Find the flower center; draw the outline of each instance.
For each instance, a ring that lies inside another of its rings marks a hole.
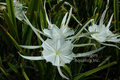
[[[61,53],[58,51],[56,51],[56,55],[59,55]]]
[[[96,38],[98,38],[98,35],[95,35]]]

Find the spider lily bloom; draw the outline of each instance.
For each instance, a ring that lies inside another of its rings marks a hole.
[[[68,79],[61,71],[60,68],[60,66],[64,66],[64,64],[69,63],[73,60],[74,54],[73,52],[72,54],[72,51],[73,47],[71,42],[70,41],[66,41],[63,39],[47,39],[46,42],[45,40],[41,46],[43,48],[42,55],[43,56],[36,57],[28,56],[24,56],[19,53],[21,57],[26,58],[24,59],[35,60],[41,60],[45,59],[47,62],[51,62],[53,64],[51,65],[57,66],[57,68],[59,72],[62,77]],[[20,47],[27,48],[27,49],[30,48],[30,50],[32,46],[26,46],[20,45]],[[34,46],[33,45],[33,49],[35,49],[35,47],[37,48],[40,46]]]
[[[99,25],[98,25],[94,23],[93,24],[93,25],[88,28],[89,32],[97,32],[99,33],[91,34],[91,37],[99,42],[104,45],[112,46],[116,47],[120,49],[120,48],[115,45],[103,43],[104,42],[120,42],[120,39],[117,38],[120,37],[120,35],[116,34],[113,34],[110,30],[110,25],[113,17],[113,13],[106,27],[106,25],[104,23],[105,14],[106,14],[108,8],[109,0],[107,0],[107,3],[106,8],[103,13],[100,20]]]
[[[24,5],[19,2],[20,1],[15,0],[13,1],[14,5],[15,15],[18,20],[22,21],[24,17],[23,15],[23,11],[25,13],[27,12],[22,9],[25,8],[27,9],[27,7],[23,6]]]
[[[63,20],[62,20],[60,29],[54,24],[53,24],[49,21],[48,16],[46,11],[46,7],[45,6],[46,0],[45,0],[44,5],[46,15],[47,21],[49,26],[47,27],[50,29],[45,29],[43,30],[44,34],[48,35],[50,38],[57,37],[61,38],[65,38],[66,37],[74,34],[74,31],[69,29],[71,28],[68,27],[68,24],[70,20],[70,18],[72,14],[72,8],[70,9],[68,19],[67,17],[68,13],[67,12],[63,18]]]
[[[24,8],[28,8],[22,5],[24,4],[22,4],[17,0],[13,0],[14,7],[15,13],[16,18],[21,21],[23,20],[23,12],[22,14],[23,10],[25,14],[27,12],[22,9]],[[3,3],[1,2],[0,4],[4,5],[8,5],[5,3]]]
[[[87,25],[92,21],[93,21],[93,19],[89,20],[82,28],[76,35],[74,35],[74,31],[69,28],[67,27],[69,26],[67,26],[70,20],[70,16],[72,15],[72,8],[70,9],[68,19],[67,17],[68,13],[67,12],[63,18],[63,20],[62,20],[60,29],[54,24],[53,24],[49,21],[48,16],[46,12],[46,8],[45,5],[46,1],[45,0],[44,5],[46,16],[47,21],[49,26],[48,25],[48,29],[44,29],[43,32],[42,32],[34,27],[27,18],[24,12],[23,11],[24,18],[23,19],[33,30],[36,34],[40,33],[46,36],[52,38],[50,39],[54,38],[58,39],[56,38],[67,38],[67,40],[69,40],[73,41],[74,40],[79,36],[79,38],[81,37],[85,37],[83,36],[93,34],[93,32],[85,34],[80,35],[80,37],[79,35]]]
[[[83,57],[94,53],[99,51],[104,48],[104,47],[91,51],[85,53],[81,53],[76,55],[72,52],[72,49],[75,47],[84,46],[82,45],[78,45],[80,44],[75,45],[72,43],[70,42],[72,41],[65,41],[65,39],[48,39],[44,41],[43,42],[41,46],[28,46],[20,45],[20,47],[28,49],[32,49],[43,48],[42,55],[43,56],[35,56],[37,57],[33,56],[25,56],[19,53],[20,56],[26,59],[31,60],[44,60],[44,58],[47,62],[51,62],[53,64],[51,65],[57,66],[57,68],[60,74],[63,78],[68,79],[61,71],[60,68],[60,66],[64,66],[64,64],[69,63],[73,60],[73,58],[79,57]]]

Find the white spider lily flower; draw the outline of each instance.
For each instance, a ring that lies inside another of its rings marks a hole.
[[[47,62],[51,62],[53,65],[58,66],[64,66],[64,64],[69,63],[73,60],[73,55],[75,54],[72,53],[73,45],[72,47],[73,44],[69,41],[64,41],[64,39],[53,39],[55,40],[51,39],[47,39],[45,42],[44,44],[43,42],[42,46],[44,50],[43,51],[43,55]],[[47,43],[53,47],[51,47],[45,44],[46,43]]]
[[[115,34],[110,31],[110,26],[113,16],[113,14],[112,14],[110,19],[106,27],[106,25],[104,23],[105,14],[106,14],[108,8],[109,0],[107,0],[107,3],[106,8],[102,14],[99,24],[100,25],[98,25],[94,23],[93,24],[91,27],[90,25],[88,29],[90,33],[91,32],[97,32],[99,33],[91,34],[91,36],[92,38],[98,41],[102,44],[104,45],[117,47],[119,50],[120,48],[116,46],[111,44],[106,44],[102,42],[120,42],[120,39],[117,38],[120,37],[120,35]]]
[[[23,5],[18,1],[20,0],[13,0],[14,6],[17,7],[21,7],[22,9]]]
[[[20,47],[28,49],[36,49],[42,47],[43,49],[42,53],[42,57],[48,62],[50,62],[55,66],[64,66],[64,64],[69,63],[72,61],[74,56],[75,56],[73,52],[72,53],[73,45],[70,41],[66,41],[63,39],[48,39],[44,41],[41,46],[28,46],[20,45]],[[35,60],[33,56],[33,59],[32,58],[32,57],[27,57],[23,56],[20,54],[22,57],[26,59]],[[35,59],[37,60],[41,60],[41,58],[39,59]]]
[[[64,66],[64,64],[70,63],[74,58],[78,57],[82,57],[87,56],[94,53],[99,51],[103,49],[104,47],[98,49],[83,53],[78,54],[74,54],[72,51],[73,48],[76,47],[86,46],[86,44],[82,44],[78,45],[80,44],[74,44],[70,42],[72,41],[65,41],[65,39],[48,39],[44,41],[43,42],[41,46],[28,46],[20,45],[20,47],[28,49],[37,49],[42,47],[43,48],[42,55],[43,56],[25,56],[19,53],[20,56],[26,59],[31,60],[44,60],[44,58],[47,62],[51,62],[53,64],[51,65],[57,66],[59,74],[64,78],[67,79],[69,79],[61,72],[60,67],[60,66]],[[91,45],[95,45],[93,44],[88,44]]]
[[[14,5],[15,15],[18,20],[22,21],[24,17],[23,15],[23,11],[25,13],[27,12],[22,9],[24,8],[28,8],[22,5],[24,4],[22,4],[17,0],[13,0]]]
[[[60,66],[64,66],[64,64],[69,63],[72,61],[74,56],[75,56],[73,52],[72,54],[73,45],[72,47],[73,44],[69,41],[65,41],[64,39],[46,39],[48,40],[44,41],[41,47],[43,47],[42,56],[33,57],[29,56],[24,56],[19,53],[21,57],[26,58],[24,59],[35,60],[41,60],[45,59],[47,62],[51,62],[53,64],[51,65],[57,66],[58,70],[58,71],[63,78],[68,79],[61,71],[60,68]],[[24,46],[20,45],[20,47],[27,48],[27,49],[30,48],[30,50],[32,46]],[[41,46],[33,46],[33,49],[40,47]]]
[[[13,0],[14,7],[15,13],[16,18],[21,21],[23,20],[23,12],[22,14],[23,10],[25,14],[27,12],[22,9],[25,8],[27,9],[28,8],[22,5],[24,4],[22,4],[17,0]],[[0,2],[1,5],[8,5],[6,3]]]
[[[45,29],[43,30],[44,34],[48,35],[50,38],[56,37],[65,38],[66,37],[74,34],[74,31],[69,28],[68,25],[68,24],[70,20],[70,18],[72,14],[72,8],[70,9],[68,19],[67,17],[68,13],[67,12],[63,18],[63,20],[62,20],[60,29],[54,24],[53,24],[50,22],[47,14],[45,5],[46,1],[47,0],[45,0],[44,5],[46,16],[49,27],[48,28],[50,29]]]
[[[15,13],[16,18],[21,21],[24,19],[23,11],[25,13],[28,11],[24,11],[22,8],[18,7],[14,7]]]

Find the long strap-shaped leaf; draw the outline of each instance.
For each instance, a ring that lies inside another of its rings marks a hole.
[[[8,15],[6,14],[8,13],[4,12],[5,22],[6,22],[10,32],[11,36],[17,40],[18,43],[19,41],[19,36],[18,38],[17,28],[16,30],[15,26]]]
[[[81,75],[76,76],[73,80],[78,80],[83,77],[89,76],[90,75],[103,69],[107,68],[116,64],[118,63],[115,61],[113,62],[112,62],[103,66],[99,67],[93,69],[80,74]]]
[[[14,8],[13,0],[6,0],[8,10],[9,16],[12,22],[16,28],[17,30],[16,21]]]

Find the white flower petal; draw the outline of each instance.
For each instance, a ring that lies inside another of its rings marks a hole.
[[[24,18],[25,17],[24,21],[30,26],[37,36],[43,43],[44,41],[42,38],[33,26],[28,19],[24,13],[23,11]]]
[[[43,55],[45,59],[47,62],[51,62],[52,64],[56,66],[54,63],[56,56],[55,54],[50,54],[52,55],[45,56]],[[44,53],[43,52],[43,54],[44,54]]]
[[[120,39],[111,39],[109,40],[106,41],[113,42],[120,42]]]
[[[44,2],[44,6],[46,17],[48,23],[52,28],[52,24],[49,20],[46,9],[46,0]]]
[[[94,17],[97,9],[97,6],[94,11],[93,15]]]
[[[72,53],[66,56],[62,55],[60,55],[60,61],[66,63],[64,64],[69,63],[73,60],[73,55],[75,54]],[[62,66],[64,65],[59,65]]]
[[[61,66],[57,66],[58,71],[61,76],[66,79],[69,79],[61,72],[60,67]]]
[[[59,67],[60,63],[59,56],[57,55],[54,61],[54,65],[58,65]]]
[[[59,50],[60,50],[60,51],[63,55],[67,55],[70,54],[73,48],[72,46],[73,44],[69,41],[65,41],[67,42],[62,43],[62,45]]]
[[[20,47],[28,49],[37,49],[43,47],[41,46],[31,46],[19,45]]]
[[[103,23],[105,16],[106,13],[108,8],[109,0],[107,0],[107,3],[106,8],[102,14],[101,18],[99,23],[100,27],[104,24]]]
[[[72,13],[72,6],[70,9],[69,15],[67,21],[65,25],[67,25],[69,23]]]
[[[68,13],[69,12],[67,12],[64,17],[61,24],[61,26],[62,28],[64,24],[65,25],[66,20]]]
[[[8,5],[6,3],[0,2],[0,4],[4,5]]]
[[[110,46],[115,47],[119,49],[120,49],[117,45],[110,44],[104,43],[100,43],[106,46]]]
[[[108,25],[107,23],[107,27],[108,29],[110,25],[114,14],[113,13],[110,19]]]
[[[87,33],[83,33],[79,36],[77,37],[79,38],[84,37],[88,37],[86,36],[91,35],[99,32],[89,32]]]
[[[101,48],[87,52],[78,54],[77,54],[73,57],[84,57],[90,55],[99,51],[103,49],[104,48],[106,47],[101,47]]]
[[[60,32],[58,27],[57,26],[53,24],[53,26],[50,30],[46,29],[43,30],[45,35],[50,36],[48,37],[53,38],[59,36],[60,36]]]
[[[71,43],[76,37],[77,39],[77,37],[85,28],[85,26],[86,28],[88,24],[94,20],[95,19],[92,19],[88,21],[81,29],[75,36],[75,38],[74,36],[72,40],[71,38]]]
[[[54,43],[54,40],[48,39],[44,42],[43,43],[41,46],[45,49],[54,51],[55,50],[53,45],[54,45],[53,41]]]
[[[49,50],[50,49],[46,49],[42,51],[43,55],[44,56],[48,56],[54,54],[55,56],[55,51]]]
[[[44,60],[44,57],[42,56],[35,56],[37,57],[33,56],[24,56],[18,52],[20,56],[26,59],[31,60]]]
[[[96,45],[93,43],[88,43],[86,44],[74,44],[73,47],[81,47],[91,45]]]
[[[93,32],[97,31],[97,29],[98,25],[94,24],[88,28],[89,32]]]

